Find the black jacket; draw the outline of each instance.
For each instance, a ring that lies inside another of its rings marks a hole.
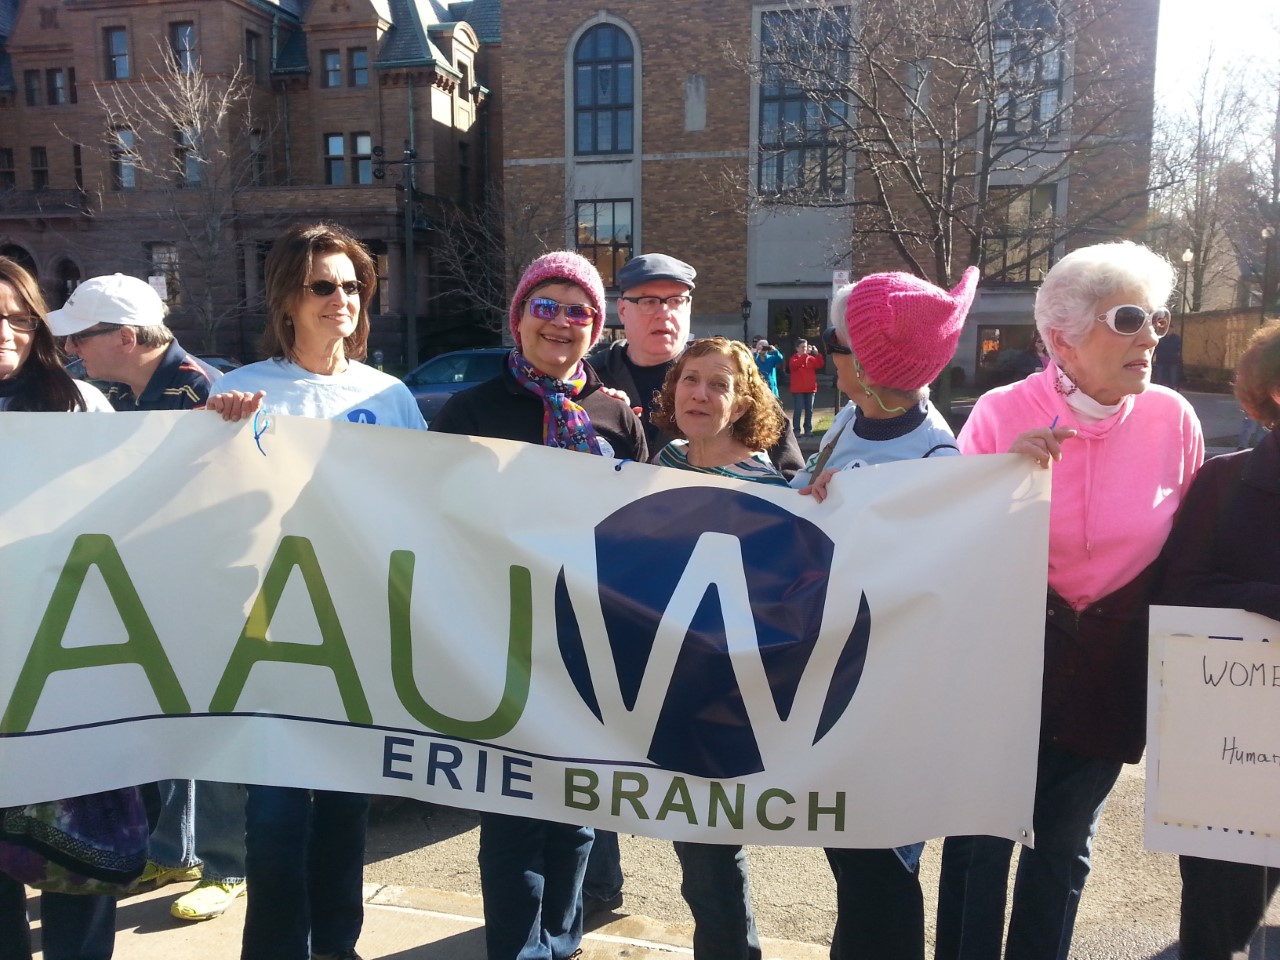
[[[1172,605],[1241,608],[1280,621],[1280,433],[1273,429],[1255,449],[1213,458],[1204,463],[1183,502],[1163,554],[1165,567],[1157,602]]]
[[[598,345],[588,358],[604,385],[621,391],[627,394],[633,405],[640,405],[640,391],[626,363],[626,340]],[[769,458],[782,475],[789,481],[804,465],[805,460],[792,430],[785,429],[779,442],[768,451]],[[660,430],[646,418],[642,422],[651,459],[656,456],[663,448],[677,436]],[[674,360],[664,365],[669,370]]]
[[[540,444],[543,437],[544,406],[539,398],[519,385],[508,369],[499,376],[456,394],[449,399],[430,425],[431,432],[459,434]],[[598,437],[608,442],[616,458],[647,462],[650,457],[641,423],[625,403],[600,391],[602,383],[588,363],[586,367],[587,385],[575,401],[584,408]]]

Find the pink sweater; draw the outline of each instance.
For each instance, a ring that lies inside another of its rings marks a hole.
[[[1048,581],[1051,587],[1078,611],[1129,582],[1157,557],[1172,527],[1174,515],[1205,455],[1201,427],[1192,406],[1179,394],[1158,385],[1126,398],[1119,412],[1097,423],[1083,424],[1055,388],[1056,368],[1052,363],[1047,369],[1009,386],[993,390],[979,398],[957,441],[963,454],[1006,453],[1020,433],[1053,423],[1077,429],[1077,436],[1064,442],[1062,460],[1053,464]]]

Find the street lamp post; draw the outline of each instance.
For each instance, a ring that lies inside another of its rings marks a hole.
[[[1185,348],[1185,321],[1188,310],[1189,298],[1188,273],[1195,257],[1194,252],[1188,247],[1181,256],[1182,268],[1182,282],[1181,311],[1179,336],[1183,339]]]
[[[1267,310],[1267,301],[1271,280],[1271,262],[1273,258],[1275,235],[1275,229],[1267,225],[1261,231],[1261,237],[1263,241],[1263,268],[1261,280],[1260,301],[1260,326],[1265,323]]]
[[[380,145],[373,148],[373,178],[380,180],[386,176],[386,167],[399,165],[403,167],[402,176],[402,186],[405,198],[405,212],[404,243],[405,255],[404,278],[404,307],[406,319],[405,356],[406,365],[410,370],[418,364],[418,345],[416,315],[416,288],[414,240],[415,204],[415,182],[414,169],[416,165],[435,163],[434,159],[418,159],[410,141],[405,139],[403,149],[403,160],[383,160],[384,150]]]
[[[748,344],[748,323],[752,309],[752,302],[745,296],[740,305],[742,321],[743,321],[743,340],[744,344]]]

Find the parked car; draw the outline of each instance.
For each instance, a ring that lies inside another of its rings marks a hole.
[[[223,373],[226,373],[243,365],[240,361],[235,358],[228,355],[214,354],[200,355],[196,358],[215,368]]]
[[[418,366],[403,378],[417,402],[421,412],[428,425],[451,395],[457,392],[493,378],[502,372],[509,349],[503,348],[483,348],[455,351],[437,356]]]

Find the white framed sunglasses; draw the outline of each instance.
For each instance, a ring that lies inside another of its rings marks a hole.
[[[1156,337],[1160,338],[1169,332],[1171,321],[1171,312],[1166,308],[1157,308],[1149,313],[1142,307],[1130,304],[1116,305],[1103,314],[1096,316],[1096,320],[1105,324],[1116,333],[1129,336],[1136,335],[1149,320]]]

